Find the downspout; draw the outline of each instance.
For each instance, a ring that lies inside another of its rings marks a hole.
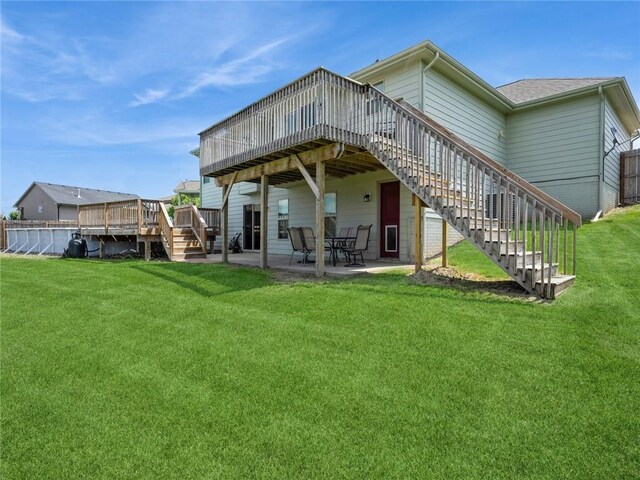
[[[426,79],[425,77],[427,72],[436,62],[440,57],[440,53],[436,51],[434,58],[424,67],[422,71],[421,88],[421,101],[422,111],[426,113],[426,104],[425,99],[426,85]]]
[[[602,87],[601,85],[598,89],[598,94],[600,97],[600,110],[599,133],[599,158],[600,162],[599,169],[599,177],[598,200],[598,210],[602,210],[604,208],[603,204],[604,188],[604,165],[605,161],[604,154],[604,134],[605,128],[604,124],[605,118],[605,99]]]

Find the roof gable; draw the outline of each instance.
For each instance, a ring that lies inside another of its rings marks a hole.
[[[40,182],[33,182],[31,185],[15,203],[13,207],[17,207],[36,185],[40,188],[58,205],[84,205],[88,204],[130,200],[140,198],[138,195],[132,194],[80,187],[55,184]]]

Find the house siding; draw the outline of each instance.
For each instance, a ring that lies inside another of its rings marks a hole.
[[[597,94],[512,114],[507,117],[508,169],[521,176],[561,202],[586,217],[592,216],[598,211],[600,118],[600,103]]]
[[[382,81],[384,84],[384,93],[391,98],[395,100],[401,98],[417,108],[421,108],[421,97],[420,78],[421,66],[420,62],[416,62],[403,68],[388,69],[377,75],[367,78],[352,77],[358,81],[365,81],[375,85]]]
[[[424,88],[423,109],[426,114],[481,151],[502,165],[506,165],[507,155],[507,149],[504,134],[506,130],[506,116],[464,89],[448,78],[432,68],[424,73]]]
[[[23,209],[23,219],[28,220],[58,220],[58,209],[57,205],[49,195],[38,185],[34,185],[18,206],[18,207]],[[39,206],[42,206],[42,212],[38,210]]]
[[[603,155],[613,147],[613,142],[614,136],[611,130],[613,126],[617,131],[615,137],[619,143],[604,159],[604,194],[603,203],[601,207],[605,213],[616,207],[619,202],[620,170],[620,154],[629,148],[628,141],[630,136],[609,101],[605,98],[604,135],[604,150]]]

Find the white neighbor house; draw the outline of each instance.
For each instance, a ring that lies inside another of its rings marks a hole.
[[[222,208],[223,189],[218,184],[232,184],[228,199],[228,235],[243,232],[242,245],[247,251],[260,249],[261,176],[268,170],[255,171],[257,165],[339,140],[348,147],[342,164],[327,162],[324,203],[327,230],[372,223],[371,239],[365,259],[394,258],[412,262],[416,248],[414,226],[417,220],[411,195],[424,193],[424,205],[434,207],[422,209],[422,248],[426,257],[440,253],[444,201],[433,203],[435,186],[410,183],[418,179],[410,163],[397,167],[398,153],[368,163],[365,158],[373,148],[348,149],[349,144],[364,145],[322,125],[334,121],[353,136],[364,133],[367,141],[394,143],[409,140],[404,147],[410,153],[419,148],[430,158],[421,173],[428,175],[449,175],[449,188],[473,196],[471,203],[486,212],[507,207],[496,200],[496,191],[522,199],[522,217],[533,214],[523,206],[535,196],[539,200],[530,208],[541,208],[541,195],[553,203],[541,215],[568,207],[565,219],[576,213],[589,219],[600,210],[607,212],[618,204],[619,152],[629,148],[629,140],[640,127],[640,113],[624,77],[561,79],[525,79],[495,89],[428,40],[342,78],[320,68],[202,132],[200,148],[192,152],[200,157],[202,207]],[[268,253],[291,253],[286,226],[316,226],[316,195],[293,163],[292,170],[267,177],[268,186]],[[495,162],[493,173],[508,169],[510,177],[500,182],[476,160],[462,166],[466,149]],[[432,134],[420,133],[431,119],[436,129],[444,127],[460,141],[439,143]],[[460,164],[438,165],[438,149],[441,145],[460,155]],[[449,243],[471,235],[451,215]],[[517,175],[530,183],[530,194],[512,190]],[[470,171],[476,180],[483,174],[481,183],[468,187]],[[233,182],[233,171],[252,181]],[[459,181],[451,177],[451,170],[460,167]],[[401,131],[400,116],[409,115],[406,125]],[[368,88],[366,100],[357,99],[360,91]],[[371,100],[382,91],[386,100]],[[257,175],[242,175],[251,167]],[[314,128],[321,134],[305,134]],[[417,115],[410,115],[408,103]]]

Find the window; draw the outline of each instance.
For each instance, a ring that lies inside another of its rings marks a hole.
[[[288,216],[289,212],[288,205],[288,199],[283,199],[278,201],[278,239],[288,239]]]
[[[205,184],[210,182],[211,181],[211,177],[209,177],[205,176],[204,178],[203,176],[203,180],[202,183]]]
[[[332,193],[325,193],[325,236],[336,236],[336,231],[337,217],[336,192]]]

